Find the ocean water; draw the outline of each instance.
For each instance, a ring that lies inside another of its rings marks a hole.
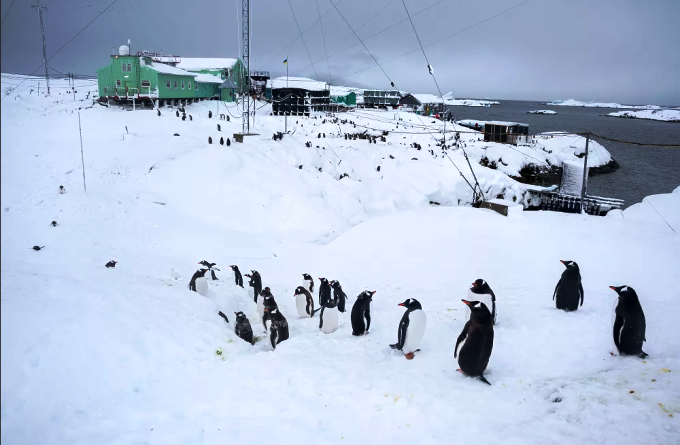
[[[615,111],[622,111],[617,109],[554,106],[542,105],[535,101],[514,101],[498,100],[502,104],[489,107],[470,107],[454,106],[449,108],[456,120],[466,119],[502,120],[529,124],[530,134],[549,131],[590,132],[617,139],[645,143],[668,144],[680,144],[680,123],[618,118],[599,116]],[[612,155],[621,167],[614,173],[591,176],[588,181],[588,194],[593,195],[623,199],[626,207],[641,201],[647,195],[671,192],[675,188],[680,186],[680,148],[642,147],[626,144],[598,140]],[[529,110],[555,110],[557,115],[526,114]]]

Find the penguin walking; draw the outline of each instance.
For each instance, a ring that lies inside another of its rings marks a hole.
[[[325,278],[319,278],[320,282],[319,291],[319,303],[320,307],[325,306],[326,301],[331,299],[331,288],[327,279]]]
[[[240,271],[236,265],[230,265],[229,267],[233,270],[234,274],[235,284],[243,288],[243,279]]]
[[[618,350],[621,355],[635,355],[643,359],[649,356],[642,349],[643,344],[646,340],[646,320],[636,292],[630,286],[609,287],[618,293],[618,303],[615,310],[615,320],[613,328],[613,336],[614,342]]]
[[[462,300],[471,310],[470,320],[466,322],[463,329],[456,342],[454,353],[454,358],[458,357],[459,371],[468,376],[477,378],[485,383],[490,384],[484,377],[483,374],[487,367],[493,347],[494,332],[492,315],[485,304],[478,301],[472,301]],[[462,341],[463,344],[458,355],[458,348]]]
[[[299,286],[295,289],[296,307],[300,318],[309,318],[313,316],[315,312],[314,309],[314,301],[312,296],[306,288],[302,286]]]
[[[308,291],[312,296],[314,293],[314,279],[308,274],[304,273],[303,275],[302,273],[303,279],[303,287],[308,290]]]
[[[337,305],[335,299],[329,297],[325,302],[325,303],[320,309],[320,319],[319,328],[323,333],[328,334],[333,332],[338,329],[339,321]]]
[[[368,334],[371,319],[370,314],[370,304],[372,300],[372,297],[377,291],[363,291],[357,298],[353,306],[351,313],[352,335],[357,336]]]
[[[277,344],[281,343],[289,338],[289,331],[288,324],[286,319],[276,307],[270,311],[267,309],[269,313],[268,316],[271,321],[270,332],[270,341],[273,348],[275,349]]]
[[[491,310],[494,326],[496,323],[496,298],[494,293],[486,281],[482,279],[477,279],[470,287],[468,294],[470,301],[479,301],[487,306]],[[468,306],[467,310],[466,321],[470,318],[471,311]]]
[[[347,297],[342,288],[338,280],[334,280],[330,282],[330,285],[333,290],[333,297],[337,305],[338,311],[344,313],[345,311],[345,305]]]
[[[249,285],[253,290],[252,295],[255,303],[257,303],[257,298],[262,290],[262,282],[260,274],[256,270],[251,270],[251,274],[244,275],[249,278],[250,278]]]
[[[252,328],[249,321],[244,313],[239,311],[240,312],[235,312],[236,320],[234,330],[235,333],[238,337],[251,344],[253,343],[253,333]]]
[[[580,298],[580,305],[583,306],[584,295],[579,267],[577,263],[573,261],[569,261],[559,260],[564,264],[566,268],[556,286],[553,297],[556,302],[556,307],[567,312],[578,310]]]
[[[262,307],[262,313],[261,317],[265,332],[268,331],[268,327],[267,322],[269,319],[269,313],[274,309],[278,309],[278,306],[273,296],[269,287],[265,287],[262,291],[260,297],[262,298],[258,298],[258,313],[260,310],[260,303]]]
[[[201,288],[203,291],[203,286],[207,287],[207,280],[204,278],[205,274],[208,270],[207,268],[202,268],[195,272],[190,281],[188,286],[190,291],[198,292],[197,287],[197,282],[200,278],[201,279],[205,282],[205,286],[202,282],[201,284]],[[207,290],[206,293],[207,295]]]
[[[419,351],[419,347],[425,332],[426,324],[426,317],[421,305],[416,299],[408,299],[397,305],[399,306],[406,307],[407,311],[403,315],[398,328],[398,342],[390,345],[391,348],[401,351],[408,360],[413,360],[415,351]]]
[[[117,261],[115,260],[111,260],[105,264],[105,267],[110,268],[115,268],[117,263]]]

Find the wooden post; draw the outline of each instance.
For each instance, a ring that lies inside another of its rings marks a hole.
[[[582,186],[581,199],[581,214],[585,213],[585,201],[587,182],[588,169],[587,165],[588,157],[589,145],[590,133],[587,133],[586,136],[585,157],[584,158],[584,169]]]

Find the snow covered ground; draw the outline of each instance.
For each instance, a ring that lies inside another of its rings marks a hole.
[[[666,109],[661,110],[650,110],[628,111],[624,111],[609,113],[606,115],[612,117],[632,118],[663,121],[674,122],[680,122],[680,110]]]
[[[427,153],[431,132],[443,124],[404,113],[358,112],[337,115],[358,124],[333,124],[320,119],[288,118],[292,135],[273,142],[271,133],[283,130],[283,121],[261,109],[254,119],[259,136],[229,147],[216,144],[241,128],[239,120],[217,121],[215,101],[186,106],[193,120],[180,121],[171,109],[127,111],[92,104],[81,86],[75,98],[65,94],[44,98],[19,87],[3,100],[1,143],[1,440],[18,444],[87,444],[252,443],[276,439],[280,444],[437,443],[464,442],[487,444],[629,443],[643,437],[648,443],[671,444],[680,436],[680,345],[675,318],[680,309],[679,236],[649,220],[525,211],[517,220],[456,204],[470,199],[470,190],[448,160]],[[462,302],[470,284],[477,278],[486,278],[498,297],[498,325],[487,375],[492,387],[460,375],[451,353],[466,316]],[[370,335],[353,338],[348,314],[341,314],[339,331],[326,335],[319,332],[317,319],[297,319],[293,292],[304,274],[340,280],[352,306],[361,290],[375,290]],[[502,172],[477,165],[482,156],[503,158],[509,172],[532,157],[573,157],[584,149],[579,136],[542,135],[536,148],[474,142],[475,134],[461,133],[482,189],[520,199],[525,188]],[[242,342],[216,312],[245,311],[258,338],[265,336],[253,302],[230,280],[229,264],[259,271],[290,325],[291,337],[272,351],[265,338],[252,346]],[[638,292],[647,318],[647,360],[612,356],[612,309],[617,296],[607,286],[627,283]],[[417,297],[429,320],[420,353],[410,362],[391,350],[403,310],[396,303]],[[551,296],[564,268],[558,259],[577,260],[583,274],[585,305],[571,314],[556,311]],[[222,269],[205,298],[186,289],[189,278],[204,258]],[[333,134],[365,131],[367,126],[390,131],[386,142],[348,141]],[[80,107],[88,189],[83,194],[77,111]],[[662,215],[676,214],[676,202],[652,200]],[[593,143],[593,162],[607,162],[607,151]],[[460,149],[448,153],[465,174],[466,164]],[[113,258],[120,262],[114,270],[102,267]],[[171,268],[184,274],[178,281],[171,276]],[[440,200],[445,206],[431,207],[428,200]]]
[[[539,114],[554,115],[558,113],[552,110],[532,110],[534,111],[529,111],[526,113],[531,114]]]
[[[566,100],[556,100],[545,104],[547,105],[560,106],[587,107],[600,108],[623,108],[634,109],[657,110],[662,109],[662,106],[652,105],[640,105],[636,106],[630,105],[624,105],[616,103],[588,102],[584,102],[573,99],[568,99]]]
[[[497,101],[486,100],[468,99],[448,99],[445,101],[446,105],[455,106],[464,106],[479,107],[483,107],[491,105],[498,105],[501,103]]]

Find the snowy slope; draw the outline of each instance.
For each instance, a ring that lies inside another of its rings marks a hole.
[[[319,119],[288,119],[296,134],[274,143],[271,132],[284,129],[279,117],[256,115],[256,126],[262,135],[242,145],[206,145],[240,129],[240,123],[206,118],[215,102],[186,106],[194,121],[176,119],[173,110],[128,112],[55,95],[51,100],[24,93],[2,101],[1,333],[2,441],[24,444],[253,443],[276,438],[279,443],[449,443],[453,441],[487,444],[629,443],[634,436],[659,444],[673,443],[679,434],[680,384],[675,376],[680,365],[680,339],[675,332],[675,315],[680,309],[676,269],[680,256],[678,236],[646,221],[527,211],[518,220],[467,207],[429,207],[427,198],[466,199],[467,186],[447,161],[424,154],[429,135],[419,122],[396,121],[416,134],[390,134],[391,146],[329,137],[338,130]],[[487,376],[493,386],[460,376],[451,352],[464,321],[463,299],[470,283],[480,276],[488,281],[498,297],[499,322]],[[293,294],[303,272],[340,280],[351,304],[363,289],[376,290],[369,336],[353,338],[348,314],[341,314],[339,331],[321,335],[317,319],[297,319]],[[265,339],[251,346],[238,339],[216,312],[246,311],[257,337],[265,337],[253,303],[230,279],[228,264],[259,270],[291,326],[291,338],[272,351]],[[647,361],[611,356],[612,284],[628,284],[637,290],[647,317]],[[390,350],[403,309],[396,304],[414,296],[422,303],[429,322],[420,352],[412,362]],[[584,277],[585,305],[571,315],[555,311],[551,296],[563,268],[558,259],[578,260]],[[187,281],[203,258],[223,269],[206,298],[186,289]],[[483,187],[524,190],[503,173],[472,164]],[[348,120],[396,130],[391,113],[349,114]],[[77,114],[81,105],[88,192],[82,193]],[[545,136],[540,144],[568,144],[565,153],[579,152],[575,139]],[[468,142],[471,158],[494,149]],[[463,156],[450,149],[452,160],[466,166]],[[114,270],[102,266],[113,257],[120,262]],[[170,276],[171,267],[185,275],[178,281]],[[417,140],[424,146],[421,152],[407,146]],[[38,253],[29,248],[36,244],[47,246]],[[68,191],[62,196],[56,190],[61,183]],[[314,137],[325,130],[325,141]]]
[[[624,105],[617,103],[587,102],[578,101],[574,99],[568,99],[566,100],[556,100],[545,104],[547,105],[562,106],[584,107],[603,108],[623,108],[636,109],[655,110],[662,109],[662,107],[655,105],[641,105],[637,106],[631,105]]]
[[[663,121],[676,122],[680,122],[680,110],[666,109],[662,109],[660,110],[651,110],[629,111],[624,111],[609,113],[606,115],[612,117],[632,118]]]

